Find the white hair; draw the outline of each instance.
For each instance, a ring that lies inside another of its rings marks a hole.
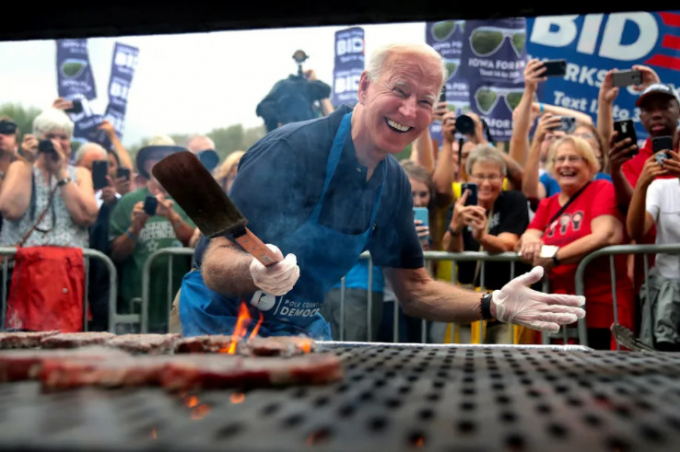
[[[162,135],[156,135],[151,138],[148,143],[148,146],[156,146],[161,145],[172,146],[176,145],[175,141],[169,136],[168,135],[164,135],[160,134]]]
[[[437,93],[441,92],[441,90],[446,80],[448,72],[445,63],[440,54],[429,45],[416,43],[398,43],[381,46],[372,53],[366,69],[368,79],[372,82],[376,82],[380,77],[382,71],[385,67],[388,61],[390,56],[396,53],[414,53],[433,58],[440,63],[441,75],[442,81]]]
[[[108,159],[108,155],[106,150],[103,147],[96,143],[91,142],[87,142],[80,146],[76,154],[75,159],[75,165],[79,165],[84,159],[86,154],[90,152],[96,152],[100,154],[104,159]]]
[[[501,176],[505,177],[507,173],[507,166],[503,158],[500,154],[501,151],[488,145],[477,145],[470,153],[466,162],[466,171],[469,176],[472,172],[472,169],[476,163],[489,163],[496,164],[499,168]]]
[[[73,135],[74,125],[70,118],[63,110],[52,108],[48,108],[40,113],[33,121],[33,133],[38,136],[57,131],[64,131],[70,139]]]

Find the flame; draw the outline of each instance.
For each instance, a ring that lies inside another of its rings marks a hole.
[[[156,428],[152,428],[151,430],[150,437],[152,439],[157,439],[157,432]]]
[[[255,327],[251,333],[251,334],[249,337],[249,339],[254,339],[252,338],[256,337],[264,318],[262,313],[263,312],[259,311],[259,319]]]
[[[305,340],[306,341],[302,341],[301,346],[300,344],[302,350],[306,353],[310,353],[312,348],[311,341]]]
[[[232,336],[229,346],[221,348],[218,353],[235,354],[237,345],[240,339],[244,338],[247,332],[247,327],[251,320],[246,304],[243,301],[240,306],[236,324]]]
[[[186,398],[185,403],[185,404],[188,408],[192,408],[197,406],[199,404],[199,400],[197,396],[193,396],[193,395]]]
[[[197,420],[201,419],[207,415],[210,411],[211,409],[209,405],[205,404],[202,404],[197,406],[191,410],[190,415],[192,420]]]
[[[245,394],[241,392],[236,392],[231,395],[230,399],[231,403],[235,404],[239,404],[243,402],[245,399]]]

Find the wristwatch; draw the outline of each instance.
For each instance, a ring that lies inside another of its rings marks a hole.
[[[481,306],[480,308],[483,321],[484,320],[493,320],[493,316],[492,316],[490,308],[492,300],[492,292],[486,292],[481,298]]]
[[[455,237],[459,236],[460,234],[460,232],[456,232],[455,230],[450,227],[449,226],[448,230],[451,235]]]
[[[62,187],[72,181],[72,179],[71,177],[67,177],[56,182],[59,187]]]

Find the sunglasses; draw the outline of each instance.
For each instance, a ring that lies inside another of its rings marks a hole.
[[[488,114],[494,109],[498,102],[499,98],[503,98],[509,110],[511,111],[515,109],[521,100],[523,94],[523,90],[513,89],[506,89],[495,87],[492,89],[489,87],[479,87],[475,93],[474,96],[477,107],[483,114]]]
[[[447,76],[447,80],[451,78],[456,74],[458,69],[460,66],[460,59],[446,59],[445,62],[445,66],[447,70],[448,75]]]
[[[4,120],[0,120],[0,134],[5,135],[12,135],[16,133],[17,128],[16,124],[10,121]]]
[[[463,20],[459,20],[457,21],[442,21],[434,23],[431,29],[431,33],[434,40],[439,42],[444,41],[452,35],[456,29],[460,29],[460,33],[464,33],[465,21]]]
[[[526,40],[526,29],[505,29],[494,27],[479,27],[473,31],[469,38],[471,49],[477,56],[485,57],[493,54],[498,51],[506,38],[509,38],[511,45],[518,57],[522,55]]]

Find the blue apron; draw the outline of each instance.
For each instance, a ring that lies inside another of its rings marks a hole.
[[[235,325],[239,307],[242,301],[246,303],[252,320],[250,326],[251,330],[262,312],[264,320],[258,333],[262,336],[294,335],[303,334],[321,340],[331,340],[330,326],[319,313],[319,309],[327,293],[355,264],[366,245],[377,215],[385,182],[387,165],[383,165],[382,184],[375,197],[370,222],[367,229],[359,235],[344,234],[318,223],[325,195],[339,163],[346,140],[350,132],[351,112],[344,116],[333,142],[326,167],[326,176],[322,194],[310,217],[295,231],[277,245],[285,256],[289,253],[295,254],[300,268],[300,277],[293,289],[285,295],[276,297],[260,291],[239,298],[235,296],[225,296],[206,288],[200,270],[194,270],[185,275],[182,284],[179,305],[180,320],[184,337],[208,334],[231,334]]]

